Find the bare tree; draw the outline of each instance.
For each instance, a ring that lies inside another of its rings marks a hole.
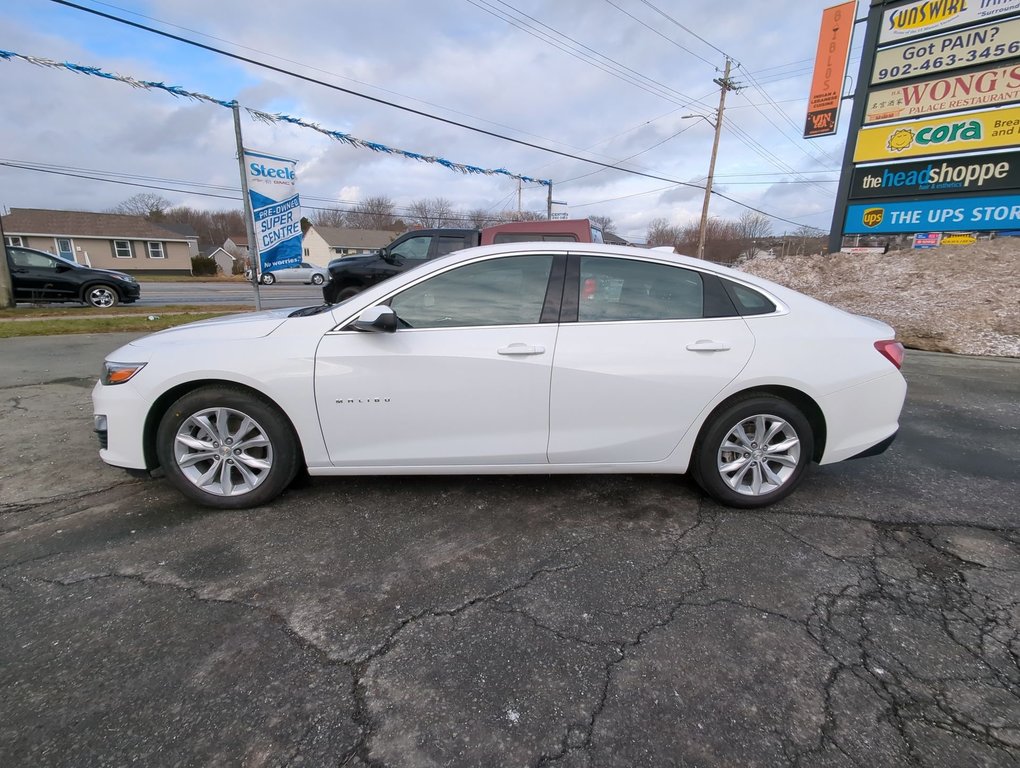
[[[385,196],[373,196],[358,203],[353,211],[346,212],[346,225],[351,228],[364,229],[381,229],[392,228],[397,222],[394,213],[394,205],[391,199]]]
[[[501,213],[499,217],[500,221],[505,223],[509,222],[530,221],[544,220],[547,218],[545,212],[523,210],[525,211],[508,210]]]
[[[433,228],[449,226],[453,223],[458,223],[452,203],[447,199],[440,197],[415,200],[409,205],[409,217],[417,225],[424,228]]]
[[[471,209],[466,215],[466,219],[475,229],[482,229],[496,224],[500,221],[499,217],[482,208]]]
[[[735,262],[744,248],[738,223],[734,221],[710,217],[706,224],[705,241],[703,258],[719,263],[727,264]],[[693,221],[683,227],[677,246],[678,252],[696,256],[700,233],[700,221]]]
[[[676,225],[670,224],[668,220],[664,218],[657,218],[650,221],[646,236],[646,240],[649,247],[670,246],[676,247],[681,240],[682,228]]]
[[[184,206],[177,206],[165,210],[160,221],[167,224],[182,224],[191,226],[198,235],[200,250],[206,250],[221,246],[228,237],[235,236],[245,232],[245,225],[242,210],[204,211]]]
[[[160,219],[171,206],[170,201],[159,194],[147,192],[134,194],[110,210],[114,213],[141,216],[151,219]]]
[[[332,227],[337,228],[346,226],[349,213],[338,208],[323,208],[314,210],[310,218],[311,223],[316,226]]]
[[[600,227],[604,233],[615,233],[615,225],[611,217],[603,215],[596,216],[590,216],[588,217],[590,221]]]

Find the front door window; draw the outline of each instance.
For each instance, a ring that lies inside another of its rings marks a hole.
[[[68,238],[56,238],[57,253],[60,257],[72,262],[76,262],[72,240]]]

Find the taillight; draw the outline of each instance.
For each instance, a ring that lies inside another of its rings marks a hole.
[[[893,340],[883,340],[874,342],[874,347],[898,369],[900,369],[904,358],[904,348],[901,342]]]

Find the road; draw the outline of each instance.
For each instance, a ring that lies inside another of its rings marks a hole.
[[[90,389],[102,356],[131,335],[1,339],[0,453],[0,765],[65,766],[109,765],[580,766],[1015,766],[1020,764],[1020,530],[1016,446],[1020,435],[1020,362],[909,352],[905,369],[910,387],[899,440],[884,456],[813,469],[796,494],[766,511],[740,512],[716,506],[684,478],[646,476],[566,477],[307,478],[269,506],[244,512],[213,512],[194,507],[161,481],[137,481],[99,462],[91,429]]]
[[[160,306],[174,304],[248,304],[254,309],[254,289],[249,283],[225,282],[143,282],[140,300],[132,306]],[[263,309],[302,306],[322,303],[322,289],[318,286],[295,283],[280,283],[270,286],[259,286]]]

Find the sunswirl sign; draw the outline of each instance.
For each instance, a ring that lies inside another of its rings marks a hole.
[[[989,64],[1020,55],[1020,17],[957,31],[918,42],[890,47],[876,52],[871,83],[878,84],[984,64]]]
[[[982,22],[1020,10],[1020,0],[920,0],[886,11],[882,18],[882,26],[879,36],[879,45],[943,31],[954,27]]]
[[[1020,142],[1020,106],[1005,109],[977,111],[938,118],[864,128],[859,131],[854,156],[855,163],[972,151],[1012,146]]]
[[[1011,103],[1020,100],[1020,63],[1011,65],[991,67],[963,74],[951,75],[921,82],[870,91],[864,121],[868,124]]]

